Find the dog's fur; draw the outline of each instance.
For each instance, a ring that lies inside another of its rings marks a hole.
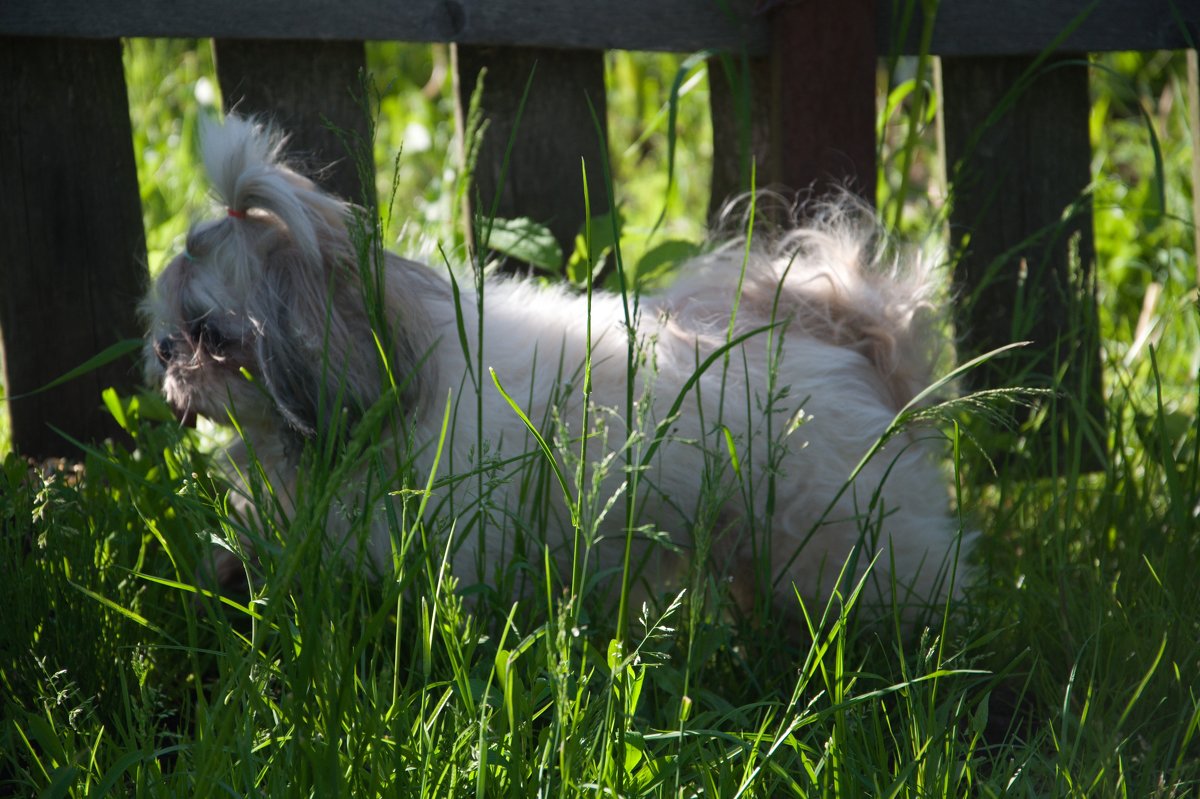
[[[752,248],[739,238],[684,264],[668,289],[642,297],[630,330],[622,297],[599,292],[591,296],[525,279],[485,279],[480,320],[475,287],[464,282],[457,304],[449,279],[429,267],[387,253],[377,274],[383,331],[405,421],[389,427],[396,447],[411,447],[419,474],[431,470],[448,397],[453,398],[452,437],[439,471],[476,469],[481,439],[490,458],[510,458],[532,449],[526,426],[492,384],[489,369],[538,425],[557,419],[557,434],[577,451],[583,416],[582,367],[590,343],[593,420],[607,429],[589,442],[588,461],[596,462],[640,432],[643,452],[698,366],[732,338],[760,329],[713,362],[690,388],[639,482],[642,519],[687,551],[700,510],[703,475],[723,463],[719,509],[714,555],[734,582],[734,596],[751,596],[755,544],[766,540],[776,596],[828,597],[843,565],[858,546],[857,573],[876,557],[875,582],[883,599],[893,585],[923,601],[945,596],[946,565],[957,550],[958,531],[947,512],[947,484],[929,450],[930,431],[907,431],[890,439],[847,486],[857,464],[930,379],[937,326],[929,324],[935,290],[933,274],[921,260],[885,257],[875,225],[861,209],[843,200],[822,206],[813,221],[769,238],[755,234]],[[296,482],[303,442],[343,434],[387,392],[363,275],[349,225],[353,209],[289,168],[282,160],[282,139],[259,122],[233,116],[202,131],[204,162],[216,197],[235,213],[192,226],[185,251],[163,271],[146,302],[148,373],[178,410],[222,421],[234,414],[244,441],[233,457],[245,460],[248,445],[285,498]],[[592,561],[600,571],[620,565],[625,522],[619,509],[608,514]],[[520,505],[518,480],[487,485],[495,517],[485,536],[502,536]],[[642,421],[627,426],[619,412],[626,408],[630,334],[639,363],[632,392]],[[468,577],[482,541],[472,526],[452,562],[463,580]],[[570,571],[569,527],[545,534],[561,569]],[[371,559],[382,569],[392,562],[385,524],[367,542]],[[459,512],[478,506],[477,479],[456,482],[452,499]],[[603,487],[606,496],[627,477],[612,465]],[[727,442],[732,442],[739,469],[733,470]],[[776,485],[769,508],[767,480]],[[652,546],[639,534],[638,550]]]

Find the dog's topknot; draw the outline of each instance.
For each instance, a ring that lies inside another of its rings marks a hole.
[[[215,220],[194,226],[188,237],[188,252],[199,259],[232,240],[236,250],[250,246],[250,236],[238,233],[252,225],[266,223],[284,227],[305,262],[318,266],[322,259],[321,244],[341,237],[333,233],[341,233],[348,206],[337,198],[322,192],[312,181],[293,170],[282,157],[287,139],[261,120],[230,114],[222,123],[209,119],[203,120],[200,131],[202,159],[214,197],[227,211]],[[224,261],[233,265],[244,264],[245,259],[234,256]],[[245,278],[243,274],[234,274],[234,279]]]
[[[219,200],[230,208],[241,211],[248,210],[248,202],[252,200],[253,178],[266,176],[286,167],[283,160],[283,152],[287,137],[277,133],[268,125],[255,119],[229,115],[222,124],[210,118],[203,119],[201,123],[202,160],[213,192]]]

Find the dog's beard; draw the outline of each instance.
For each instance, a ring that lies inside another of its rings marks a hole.
[[[223,422],[229,415],[230,408],[217,398],[233,395],[236,389],[234,384],[227,375],[217,375],[213,366],[169,365],[163,372],[161,382],[162,393],[181,420],[188,424],[193,423],[198,415]]]
[[[259,423],[275,414],[262,389],[255,386],[256,362],[252,355],[252,347],[243,342],[222,341],[218,352],[211,341],[200,341],[186,332],[188,325],[175,325],[181,330],[166,338],[172,343],[170,355],[164,358],[162,340],[151,345],[153,361],[150,378],[160,386],[164,397],[184,424],[194,424],[198,415],[220,422],[235,418],[251,423]],[[160,321],[159,329],[169,326]]]

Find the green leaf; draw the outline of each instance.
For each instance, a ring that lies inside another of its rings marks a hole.
[[[84,594],[107,608],[132,621],[152,631],[170,641],[174,642],[166,631],[151,622],[144,617],[134,611],[124,607],[113,601],[83,586],[72,581],[67,581],[70,585]]]
[[[618,679],[620,675],[618,673],[622,668],[622,663],[624,656],[624,647],[621,641],[617,637],[609,640],[606,653],[606,661],[608,668],[614,679]]]
[[[726,425],[720,425],[722,430],[727,450],[730,457],[730,461],[735,474],[740,480],[742,477],[740,462],[737,452],[737,448],[731,431]]]
[[[645,252],[636,265],[636,278],[641,286],[655,281],[667,275],[678,265],[697,255],[701,248],[695,243],[684,240],[668,240],[660,243]]]
[[[59,799],[70,795],[71,789],[75,786],[81,770],[77,765],[69,764],[55,770],[52,781],[39,795],[39,799]]]
[[[130,422],[125,407],[115,389],[109,386],[102,393],[102,398],[105,405],[110,414],[120,427],[127,432],[132,432]],[[136,399],[132,399],[131,402],[136,403]]]
[[[970,728],[973,734],[980,736],[984,735],[987,728],[989,717],[989,703],[991,695],[990,692],[983,697],[970,717]]]
[[[556,272],[562,270],[563,260],[563,253],[557,241],[549,229],[527,218],[507,219],[497,218],[493,220],[487,244],[491,250],[504,254],[543,269]]]
[[[633,744],[633,742],[627,740],[624,745],[625,750],[624,765],[624,770],[626,774],[631,774],[633,770],[642,759],[644,755],[644,751]]]
[[[98,786],[89,792],[89,797],[104,797],[109,796],[118,783],[124,776],[126,772],[141,761],[148,759],[152,756],[136,750],[127,753],[117,760],[115,764],[108,769]]]
[[[31,714],[27,714],[24,727],[17,730],[28,743],[30,739],[41,747],[42,753],[37,752],[31,745],[30,751],[38,761],[38,765],[44,770],[54,767],[63,767],[71,760],[52,722],[46,718]],[[42,762],[48,757],[48,762]]]
[[[594,274],[604,257],[615,245],[614,222],[611,212],[591,216],[590,227],[585,224],[576,238],[575,248],[568,265],[568,279],[580,285],[586,283],[587,269],[590,266]],[[618,215],[616,222],[618,227],[624,222]]]

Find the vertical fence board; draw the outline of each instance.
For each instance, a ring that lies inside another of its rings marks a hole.
[[[469,204],[482,203],[474,211],[488,216],[497,190],[500,195],[496,215],[504,218],[527,217],[548,227],[568,257],[584,221],[585,211],[581,158],[585,161],[592,215],[606,212],[609,206],[604,185],[602,148],[591,108],[607,142],[603,54],[596,51],[572,51],[536,48],[457,46],[454,51],[460,118],[464,116],[480,75],[485,70],[481,110],[488,123],[480,144]],[[517,127],[517,114],[528,83],[530,89]],[[501,174],[511,139],[512,144],[506,174]]]
[[[14,396],[40,388],[119,340],[139,336],[136,308],[145,284],[146,251],[119,40],[5,39],[0,39],[0,94],[6,106],[0,116],[0,178],[3,182],[0,219],[0,312],[7,394]],[[113,434],[117,429],[102,409],[101,390],[111,385],[128,391],[140,382],[134,359],[123,359],[38,396],[9,402],[14,448],[28,456],[47,457],[74,451],[49,425],[85,442]]]
[[[288,154],[322,187],[350,201],[372,208],[377,207],[369,114],[364,96],[365,53],[362,41],[215,40],[213,49],[226,111],[266,115],[289,134]],[[360,179],[359,160],[364,158],[369,170],[366,185]]]
[[[805,0],[784,4],[775,10],[771,21],[773,70],[774,134],[778,155],[779,174],[775,178],[776,183],[798,190],[812,189],[817,196],[839,187],[847,187],[873,205],[875,201],[876,173],[875,107],[876,77],[875,0]]]
[[[822,197],[846,187],[872,205],[875,200],[876,172],[875,109],[876,73],[875,13],[873,0],[813,0],[781,4],[771,12],[772,51],[769,58],[713,57],[709,66],[714,158],[710,218],[726,200],[750,188],[749,167],[752,158],[757,170],[755,186],[792,195]]]
[[[708,64],[710,103],[713,137],[713,158],[709,218],[714,219],[728,201],[748,191],[751,185],[751,164],[756,168],[755,182],[759,188],[770,188],[779,178],[778,148],[772,148],[772,61],[767,58],[740,58],[734,55],[710,57]]]
[[[1076,438],[1093,431],[1080,422],[1079,402],[1098,426],[1102,420],[1099,349],[1094,287],[1094,250],[1091,200],[1085,193],[1090,182],[1089,104],[1087,66],[1083,60],[1052,59],[1040,65],[1027,57],[943,58],[942,68],[945,150],[953,189],[952,242],[965,248],[955,276],[959,297],[956,309],[963,358],[981,354],[1014,341],[1031,340],[1031,346],[974,372],[969,382],[976,387],[1060,385],[1065,394],[1050,405],[1052,421],[1042,442],[1082,446],[1085,467],[1098,462],[1104,443],[1097,437]]]

